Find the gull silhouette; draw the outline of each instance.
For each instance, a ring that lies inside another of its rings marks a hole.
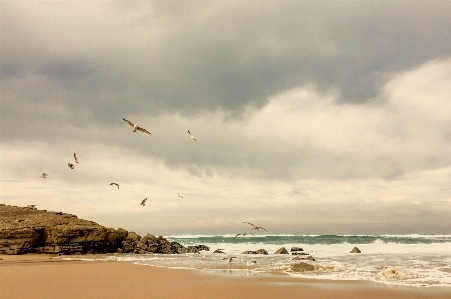
[[[260,226],[257,226],[251,223],[247,222],[242,222],[248,224],[249,224],[253,226],[251,229],[252,230],[258,230],[262,229],[266,231],[267,231],[266,229]]]
[[[119,190],[119,184],[112,182],[114,183],[110,183],[110,185],[116,185]]]
[[[246,236],[248,234],[255,235],[251,233],[241,233],[237,234],[234,238],[235,240],[239,235]]]
[[[140,205],[145,206],[145,203],[147,199],[146,197],[143,201],[142,199],[142,203],[141,201]]]
[[[140,127],[136,124],[135,124],[130,121],[126,119],[122,118],[123,120],[131,126],[133,127],[132,131],[135,132],[136,132],[137,130],[145,133],[152,134],[149,132],[145,129],[141,127]]]
[[[190,138],[194,140],[195,142],[196,140],[196,139],[188,129],[188,132],[190,136]]]
[[[233,256],[233,257],[226,258],[228,257],[222,258],[222,260],[224,260],[228,259],[228,262],[231,263],[232,262],[234,258],[237,258]]]

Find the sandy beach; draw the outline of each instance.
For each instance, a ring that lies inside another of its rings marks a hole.
[[[436,287],[426,288],[393,286],[369,282],[348,282],[302,279],[290,277],[286,275],[248,274],[244,272],[217,271],[213,273],[205,271],[178,269],[172,269],[135,265],[129,262],[103,261],[84,262],[80,261],[66,261],[51,255],[26,254],[14,256],[2,255],[0,262],[0,299],[25,298],[87,298],[168,298],[172,297],[195,298],[303,298],[414,298],[450,298],[451,289],[446,287]]]

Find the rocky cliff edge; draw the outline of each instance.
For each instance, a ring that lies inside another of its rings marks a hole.
[[[108,228],[91,221],[80,219],[74,215],[61,212],[56,212],[37,209],[33,206],[22,207],[0,204],[0,254],[46,253],[57,254],[117,253],[137,253],[141,254],[150,253],[170,254],[189,253],[197,253],[202,250],[209,250],[208,246],[200,245],[186,247],[176,242],[171,242],[161,236],[156,236],[149,234],[142,237],[134,232],[130,232],[124,229],[118,229]]]

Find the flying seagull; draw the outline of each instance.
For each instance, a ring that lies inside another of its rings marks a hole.
[[[252,230],[257,230],[262,229],[266,231],[267,231],[266,229],[260,226],[255,226],[254,224],[247,222],[242,222],[248,224],[249,224],[253,226],[251,229]]]
[[[131,126],[133,127],[132,131],[135,132],[138,130],[145,133],[151,134],[151,133],[147,131],[147,130],[143,128],[138,126],[138,125],[133,123],[130,121],[126,119],[122,118],[123,120]]]
[[[230,257],[228,258],[226,257],[221,259],[224,260],[228,259],[229,264],[230,263],[234,260],[232,259],[237,257],[232,256],[234,257]]]
[[[68,166],[70,169],[74,169],[75,166],[71,163],[69,161]]]
[[[250,260],[252,261],[246,261],[247,266],[253,266],[251,265],[256,264],[256,261],[255,260]]]
[[[74,154],[74,159],[75,163],[79,163],[75,152]]]
[[[184,198],[182,197],[184,196],[181,196],[178,192],[178,197]]]
[[[110,183],[110,185],[116,185],[119,190],[119,184],[112,182],[114,183]]]
[[[41,176],[41,178],[45,178],[49,175],[46,173],[42,173]]]
[[[248,234],[255,235],[251,233],[241,233],[237,234],[234,238],[235,240],[239,235],[246,236]]]
[[[141,201],[140,205],[145,206],[145,203],[147,199],[146,197],[143,201],[142,199],[142,203]]]
[[[194,140],[195,142],[196,140],[196,139],[188,129],[188,132],[190,136],[190,138]]]

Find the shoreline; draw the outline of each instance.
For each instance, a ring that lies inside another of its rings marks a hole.
[[[284,298],[364,298],[368,299],[385,298],[409,298],[416,299],[431,298],[444,299],[451,297],[451,287],[414,287],[390,285],[367,281],[346,281],[311,279],[292,277],[288,274],[254,273],[249,275],[235,271],[214,271],[195,269],[166,268],[135,264],[131,262],[105,261],[79,261],[55,259],[56,255],[36,254],[25,254],[16,256],[0,256],[0,295],[1,299],[18,298],[99,298],[99,294],[106,298],[164,298],[183,295],[183,298],[243,298],[254,299],[283,297]]]

